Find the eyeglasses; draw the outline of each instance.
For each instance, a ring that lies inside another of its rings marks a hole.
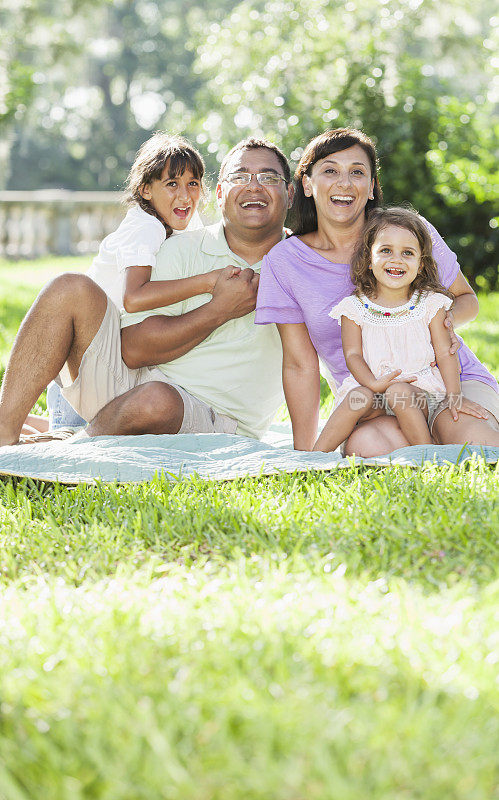
[[[280,181],[287,183],[286,179],[277,173],[273,172],[261,172],[257,173],[243,172],[231,172],[223,180],[234,186],[242,186],[249,185],[253,176],[255,176],[258,183],[263,186],[277,186]]]

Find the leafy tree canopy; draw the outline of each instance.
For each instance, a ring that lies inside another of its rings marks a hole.
[[[493,218],[494,155],[497,131],[492,126],[494,97],[493,56],[499,22],[492,0],[347,0],[346,4],[327,0],[218,0],[217,4],[188,0],[86,0],[22,1],[23,26],[8,24],[9,55],[0,64],[0,125],[11,124],[10,187],[65,186],[69,188],[116,188],[121,185],[137,147],[154,129],[163,128],[183,133],[199,145],[213,175],[227,150],[242,137],[255,134],[271,137],[296,163],[307,140],[325,128],[348,125],[362,128],[378,142],[385,198],[389,203],[410,202],[439,228],[460,258],[471,281],[493,285],[497,282],[497,219]]]

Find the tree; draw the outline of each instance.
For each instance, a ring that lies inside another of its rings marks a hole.
[[[361,127],[378,142],[385,199],[390,204],[410,201],[419,211],[432,220],[457,251],[467,275],[475,282],[480,272],[489,285],[497,283],[497,259],[493,251],[490,204],[482,190],[485,177],[492,172],[490,122],[491,104],[486,98],[490,54],[489,23],[493,7],[488,0],[472,6],[469,0],[441,3],[434,0],[360,0],[335,5],[327,0],[255,0],[240,3],[221,25],[212,27],[200,45],[194,69],[205,79],[196,97],[196,137],[220,160],[231,145],[245,134],[268,135],[297,161],[305,143],[318,132],[334,126]],[[456,213],[455,193],[449,194],[452,161],[474,138],[480,152],[469,156],[481,176],[466,195],[467,214]],[[482,126],[464,123],[463,107],[482,106]],[[476,256],[471,265],[463,236],[466,224]]]
[[[236,0],[223,0],[210,10],[197,0],[162,0],[156,3],[149,0],[96,0],[74,10],[71,41],[80,43],[70,48],[61,47],[52,60],[35,50],[25,54],[36,83],[30,103],[15,126],[11,163],[16,165],[9,182],[9,188],[34,188],[38,186],[61,186],[72,189],[115,189],[121,186],[136,151],[152,130],[159,127],[182,133],[188,131],[192,114],[192,99],[202,80],[192,69],[195,53],[194,45],[190,45],[192,30],[205,27],[207,18],[221,18]],[[56,0],[45,0],[55,13],[54,27],[58,25]]]
[[[2,33],[2,49],[0,53],[0,130],[5,143],[0,155],[4,168],[1,172],[6,183],[9,150],[8,143],[14,129],[25,121],[27,113],[37,94],[43,68],[49,68],[61,62],[62,56],[80,51],[79,38],[76,34],[75,19],[86,17],[100,0],[62,0],[56,3],[51,0],[4,0],[0,8],[0,29]]]
[[[0,22],[7,24],[8,54],[0,64],[5,88],[0,96],[0,124],[12,126],[9,188],[67,187],[112,189],[120,187],[138,146],[157,127],[183,133],[204,149],[209,171],[216,172],[225,152],[246,134],[268,135],[297,163],[306,141],[328,127],[347,125],[361,127],[378,142],[385,199],[389,203],[410,202],[434,223],[458,253],[466,273],[476,285],[497,285],[496,222],[492,217],[493,148],[491,79],[492,26],[498,26],[491,0],[347,0],[344,4],[327,0],[218,0],[216,4],[190,0],[61,0],[22,0],[22,21],[15,25],[4,9]],[[20,0],[3,0],[12,6]]]

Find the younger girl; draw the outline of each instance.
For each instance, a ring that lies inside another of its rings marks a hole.
[[[156,133],[140,147],[128,176],[124,201],[129,207],[127,214],[116,230],[104,239],[87,274],[102,288],[119,309],[123,307],[130,313],[169,305],[197,295],[211,292],[221,270],[178,280],[150,281],[151,272],[156,263],[156,256],[163,242],[171,235],[202,226],[197,209],[203,190],[204,162],[199,152],[180,136]],[[41,430],[86,424],[62,397],[59,387],[54,381],[48,386],[47,399],[50,421],[32,416],[26,421],[34,428]]]
[[[352,262],[352,279],[357,288],[354,294],[344,299],[331,310],[330,316],[341,324],[342,347],[351,376],[343,381],[336,394],[335,409],[316,442],[313,450],[332,451],[349,437],[357,423],[386,413],[395,415],[402,431],[410,444],[430,444],[433,419],[444,408],[449,408],[454,420],[458,420],[458,411],[483,418],[476,406],[462,397],[458,356],[449,354],[450,336],[443,324],[446,310],[452,305],[452,296],[439,282],[428,229],[417,213],[402,208],[374,209],[369,218],[361,242]],[[432,366],[436,359],[439,367]]]

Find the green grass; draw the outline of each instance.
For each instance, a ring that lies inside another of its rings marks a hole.
[[[67,488],[5,478],[0,487],[0,800],[157,800],[493,800],[499,798],[499,643],[497,610],[499,599],[499,469],[479,462],[458,467],[379,470],[356,467],[330,474],[286,475],[219,483],[195,479],[171,484],[159,478],[142,485]],[[74,261],[11,265],[0,263],[1,364],[5,359],[24,310],[41,283],[59,268],[75,268]],[[498,294],[481,298],[481,318],[465,330],[465,339],[497,374],[499,366]]]

